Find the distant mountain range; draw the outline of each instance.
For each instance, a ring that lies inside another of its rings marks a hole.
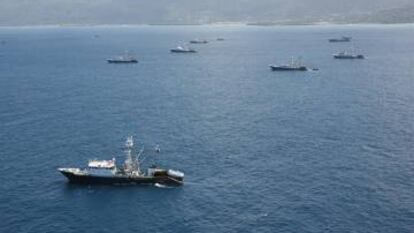
[[[414,5],[408,5],[404,7],[399,7],[381,10],[363,12],[344,14],[334,14],[322,16],[305,17],[301,18],[279,20],[269,21],[263,21],[251,22],[248,24],[259,25],[284,25],[307,24],[319,24],[323,23],[342,24],[361,24],[365,23],[384,24],[393,24],[410,23],[414,23]]]
[[[413,0],[283,0],[161,0],[54,0],[1,0],[0,9],[0,25],[29,25],[90,24],[94,25],[99,24],[200,24],[223,23],[243,23],[267,25],[278,24],[310,24],[326,22],[331,23],[414,23],[414,7]]]
[[[410,5],[408,6],[402,7],[383,10],[370,13],[363,15],[358,18],[357,16],[356,18],[356,22],[378,23],[384,23],[388,24],[397,23],[414,23],[414,5]]]

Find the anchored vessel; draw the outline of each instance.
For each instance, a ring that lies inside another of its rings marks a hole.
[[[342,36],[341,38],[337,38],[329,39],[329,42],[350,42],[352,38],[353,37],[348,37]]]
[[[191,48],[184,46],[177,46],[177,47],[170,50],[173,53],[196,53],[197,51]]]
[[[68,178],[69,182],[85,184],[157,184],[178,186],[183,184],[184,173],[174,170],[161,168],[154,166],[148,168],[146,173],[141,170],[140,165],[140,158],[143,152],[143,148],[135,157],[134,152],[134,142],[132,137],[128,137],[125,146],[126,159],[124,162],[123,166],[118,167],[114,158],[111,160],[90,160],[87,168],[58,168],[58,171]]]
[[[344,51],[333,55],[335,59],[364,59],[365,57],[364,55],[360,54],[351,53]]]
[[[126,52],[124,54],[117,57],[112,58],[108,59],[107,60],[108,63],[138,63],[138,61],[135,57],[130,54]]]
[[[307,67],[301,64],[301,60],[299,59],[296,60],[296,61],[292,58],[290,63],[285,65],[270,65],[270,67],[272,70],[273,71],[307,71],[308,69]]]

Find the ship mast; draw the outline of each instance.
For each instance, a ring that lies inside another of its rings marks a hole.
[[[139,174],[140,172],[138,158],[133,158],[133,150],[134,144],[133,137],[131,136],[129,137],[128,137],[125,144],[125,148],[126,158],[124,166],[125,166],[125,171],[128,173],[133,173],[137,172]]]

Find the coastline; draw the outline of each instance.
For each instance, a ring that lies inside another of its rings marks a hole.
[[[240,22],[241,23],[236,22],[232,23],[222,23],[190,24],[150,24],[46,24],[24,25],[0,25],[0,28],[6,29],[7,28],[67,28],[93,28],[116,27],[171,27],[169,26],[180,27],[196,27],[200,26],[217,27],[233,27],[237,26],[256,27],[272,27],[305,26],[310,26],[308,27],[317,26],[414,26],[414,22],[406,23],[336,23],[328,22],[306,23],[266,23],[254,22],[250,23]]]

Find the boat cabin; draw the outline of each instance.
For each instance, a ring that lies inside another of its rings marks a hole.
[[[98,168],[111,169],[115,168],[115,158],[111,159],[113,160],[89,160],[88,165],[89,168]]]

